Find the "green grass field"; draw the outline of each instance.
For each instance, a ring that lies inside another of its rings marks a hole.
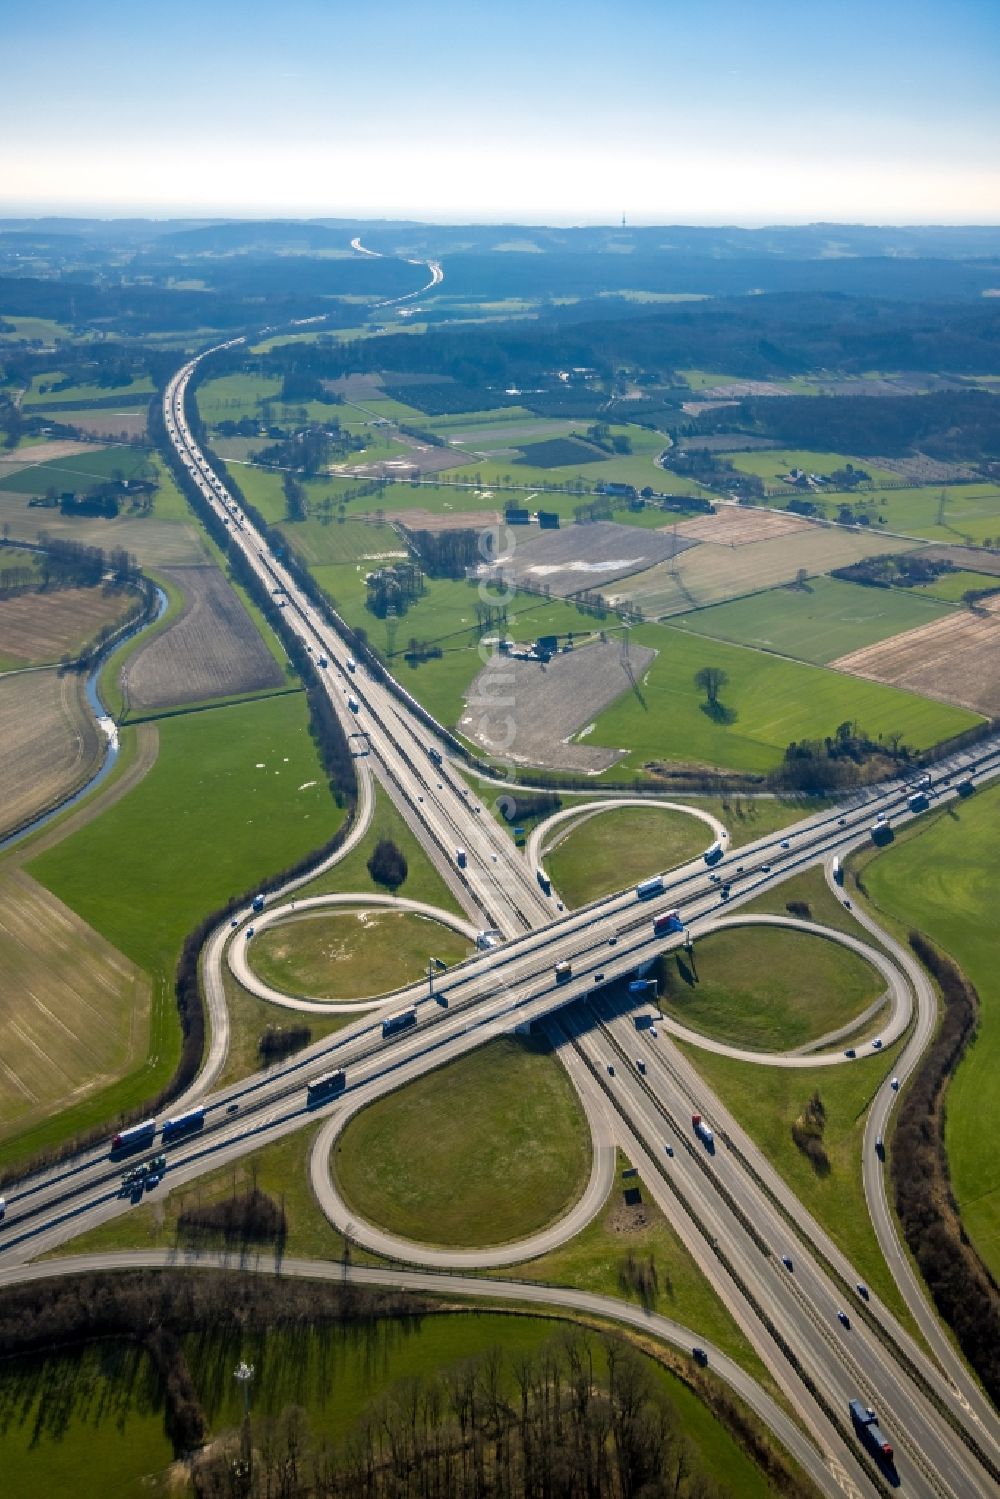
[[[919,588],[919,594],[959,603],[966,590],[1000,590],[1000,578],[992,574],[961,570],[940,575],[934,583]]]
[[[567,1286],[608,1296],[625,1295],[621,1277],[622,1264],[630,1253],[644,1265],[652,1258],[657,1270],[658,1289],[650,1308],[663,1316],[673,1317],[716,1343],[766,1384],[770,1383],[766,1370],[671,1224],[652,1199],[645,1182],[621,1176],[630,1164],[620,1152],[617,1181],[604,1208],[582,1232],[550,1253],[504,1271],[507,1277]],[[631,1208],[623,1200],[623,1188],[639,1186],[643,1202]]]
[[[360,907],[356,910],[306,913],[267,927],[251,945],[251,967],[265,982],[283,992],[310,997],[346,1000],[385,994],[425,976],[431,953],[450,965],[470,955],[473,945],[447,927],[414,913]]]
[[[514,1037],[493,1040],[372,1104],[350,1122],[334,1150],[334,1172],[347,1204],[369,1221],[409,1238],[438,1244],[475,1246],[516,1240],[546,1225],[570,1207],[583,1190],[591,1169],[590,1132],[570,1080],[543,1040]],[[413,1170],[414,1148],[419,1139],[421,1170]]]
[[[391,840],[403,851],[408,867],[407,877],[397,893],[408,898],[422,901],[462,916],[463,911],[409,827],[383,790],[377,788],[375,808],[371,825],[365,836],[349,854],[330,869],[302,886],[300,892],[302,896],[332,892],[365,895],[385,891],[373,881],[367,867],[367,862],[379,840],[384,837]]]
[[[63,1349],[46,1355],[17,1358],[0,1363],[0,1423],[4,1492],[12,1499],[26,1499],[30,1495],[75,1495],[82,1499],[139,1499],[144,1494],[163,1494],[158,1481],[151,1489],[148,1475],[163,1475],[173,1459],[173,1448],[166,1431],[161,1383],[150,1355],[133,1344],[110,1339],[74,1349]]]
[[[960,965],[977,989],[981,1000],[980,1027],[976,1042],[964,1058],[947,1090],[946,1139],[951,1181],[965,1227],[994,1276],[1000,1277],[1000,1159],[994,1145],[1000,1124],[1000,1093],[995,1084],[1000,1051],[1000,977],[997,970],[993,899],[1000,820],[1000,788],[991,788],[939,815],[918,822],[912,833],[904,832],[894,846],[866,863],[862,876],[874,903],[905,926],[925,932]]]
[[[628,758],[615,768],[615,776],[637,772],[646,761],[661,760],[762,771],[776,766],[786,745],[794,740],[831,735],[841,721],[856,720],[872,736],[900,732],[907,744],[921,748],[979,722],[975,715],[905,692],[721,642],[710,641],[664,625],[642,625],[630,632],[634,642],[655,647],[660,652],[634,691],[625,694],[599,716],[588,743],[631,748]],[[729,679],[719,695],[722,706],[736,715],[732,722],[721,722],[704,712],[705,696],[693,683],[694,674],[706,665],[724,669]]]
[[[848,1024],[884,993],[882,976],[860,957],[832,941],[802,933],[762,927],[720,931],[698,941],[691,955],[679,952],[665,957],[661,963],[660,1008],[671,1018],[703,1034],[734,1045],[762,1051],[789,1051]]]
[[[820,576],[800,588],[792,586],[774,589],[674,618],[673,626],[698,635],[750,646],[822,665],[857,649],[949,614],[949,605],[926,595],[928,590],[878,589]]]
[[[732,1060],[683,1043],[680,1048],[713,1088],[806,1208],[817,1219],[864,1279],[911,1330],[913,1325],[898,1290],[884,1262],[867,1209],[862,1182],[861,1155],[865,1116],[874,1094],[891,1071],[902,1042],[887,1051],[835,1068],[785,1069]],[[790,1128],[816,1090],[827,1112],[823,1143],[831,1164],[829,1174],[820,1176],[792,1140]],[[793,1227],[789,1227],[789,1251],[794,1259],[796,1240]]]
[[[127,479],[144,476],[150,462],[148,453],[133,448],[118,445],[105,448],[96,447],[90,451],[24,468],[0,480],[0,490],[18,494],[45,496],[48,489],[53,488],[59,493],[70,489],[78,491],[90,489],[118,475]]]
[[[159,722],[159,753],[153,768],[130,792],[101,815],[31,861],[29,871],[151,977],[154,989],[147,1064],[86,1101],[13,1142],[22,1154],[136,1104],[159,1088],[175,1066],[180,1040],[173,999],[174,968],[184,936],[210,911],[329,839],[343,817],[330,798],[308,729],[304,696],[294,693],[166,719]]]
[[[784,449],[764,449],[727,455],[735,468],[745,473],[760,477],[767,484],[778,485],[781,477],[796,468],[809,473],[828,475],[851,464],[856,468],[863,468],[874,482],[898,483],[898,475],[888,470],[880,469],[855,456],[838,453]],[[790,497],[797,492],[789,485]]]
[[[0,312],[0,322],[12,326],[15,331],[0,333],[0,341],[8,342],[27,342],[37,339],[47,345],[61,340],[72,341],[72,336],[67,326],[55,320],[39,317],[8,316]]]
[[[556,846],[543,856],[545,867],[568,908],[575,908],[652,874],[675,867],[693,857],[712,841],[710,829],[699,819],[675,812],[649,807],[618,808],[587,817],[581,822],[555,829]]]
[[[205,381],[197,390],[197,407],[203,419],[208,426],[224,420],[240,421],[245,416],[259,416],[261,401],[266,400],[276,401],[282,385],[279,378],[236,373]]]
[[[24,395],[23,404],[25,410],[42,410],[53,403],[101,401],[119,397],[129,405],[141,405],[136,397],[150,397],[155,389],[149,376],[137,376],[129,384],[109,387],[91,383],[75,384],[60,390],[53,389],[53,384],[63,378],[60,374],[49,372],[33,377],[31,387]],[[43,392],[41,386],[47,387]]]
[[[972,484],[916,487],[881,492],[868,497],[861,495],[859,499],[876,516],[884,516],[887,529],[940,542],[983,544],[987,538],[1000,539],[1000,484]]]

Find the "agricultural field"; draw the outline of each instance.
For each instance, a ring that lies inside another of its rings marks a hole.
[[[145,405],[128,409],[86,409],[59,411],[58,416],[59,423],[71,426],[93,437],[111,442],[132,442],[145,439],[148,429],[148,407]]]
[[[874,905],[898,923],[902,938],[911,927],[919,929],[950,955],[976,987],[980,1001],[979,1031],[949,1084],[946,1096],[946,1143],[950,1181],[965,1228],[994,1277],[1000,1279],[1000,1157],[994,1146],[1000,1126],[1000,1091],[994,1086],[1000,1059],[1000,976],[996,965],[995,857],[1000,837],[1000,788],[992,787],[904,830],[890,849],[866,859],[863,874],[866,890]]]
[[[961,601],[965,591],[1000,590],[1000,577],[995,573],[961,570],[950,573],[942,574],[932,583],[921,586],[915,591],[922,595],[957,603]]]
[[[800,586],[793,584],[676,617],[673,626],[704,637],[728,641],[823,665],[847,652],[952,615],[952,606],[927,595],[928,590],[880,589],[821,576]]]
[[[122,674],[122,695],[131,713],[282,687],[287,680],[234,590],[217,567],[209,566],[165,572],[165,576],[184,594],[184,607],[168,626],[127,658]]]
[[[509,482],[523,487],[571,484],[578,479],[586,490],[604,482],[626,483],[640,489],[648,485],[656,489],[675,487],[655,461],[669,443],[663,434],[630,424],[612,426],[612,436],[627,436],[632,446],[631,454],[611,455],[577,438],[551,439],[555,443],[566,444],[562,463],[556,450],[542,451],[537,462],[532,462],[532,448],[541,444],[528,444],[520,459],[509,457],[472,462],[454,471],[454,478],[480,478],[487,485]],[[574,455],[570,458],[568,444],[572,444]],[[576,423],[577,430],[586,423]]]
[[[476,1246],[516,1240],[538,1230],[567,1210],[583,1191],[591,1170],[590,1132],[572,1084],[543,1038],[497,1038],[368,1106],[350,1121],[334,1148],[334,1172],[345,1201],[366,1220],[408,1238],[441,1245]],[[413,1148],[420,1141],[421,1171],[413,1171]]]
[[[700,819],[657,807],[628,807],[609,810],[557,826],[543,852],[544,867],[568,909],[574,909],[656,873],[672,869],[699,854],[711,840],[710,830]]]
[[[634,644],[627,660],[622,656],[620,642],[593,643],[556,656],[547,664],[496,656],[481,671],[469,690],[467,704],[458,726],[462,734],[494,759],[518,765],[551,767],[596,774],[613,766],[621,753],[596,746],[586,738],[593,726],[592,720],[624,693],[629,691],[654,658],[650,648]],[[573,735],[586,742],[572,742]]]
[[[55,320],[41,317],[21,316],[9,316],[0,312],[0,322],[13,328],[14,332],[0,332],[0,343],[20,343],[39,342],[47,346],[63,341],[73,341],[71,330],[65,325]]]
[[[0,761],[0,837],[13,831],[52,807],[83,785],[99,765],[104,741],[86,705],[83,679],[76,673],[61,674],[53,668],[0,676],[0,741],[5,749]]]
[[[108,549],[121,548],[133,554],[145,566],[187,566],[205,562],[206,552],[202,533],[195,527],[189,508],[159,457],[122,447],[102,449],[89,445],[82,455],[16,472],[0,482],[0,524],[13,539],[36,543],[42,534]],[[44,495],[47,489],[83,488],[80,475],[60,474],[39,485],[38,475],[66,464],[100,462],[107,471],[93,476],[95,484],[111,477],[121,457],[146,465],[159,484],[150,514],[134,514],[125,508],[116,519],[63,517],[57,508],[29,505],[33,493]],[[12,488],[20,479],[22,489]]]
[[[131,588],[69,588],[26,593],[0,600],[0,660],[21,666],[55,663],[64,656],[76,657],[84,646],[90,643],[104,626],[114,626],[138,597]],[[0,565],[6,559],[6,553],[0,553]]]
[[[144,1061],[148,1040],[150,985],[140,970],[41,885],[8,862],[0,876],[0,1159],[3,1141],[50,1118],[55,1111],[86,1099]]]
[[[600,462],[606,456],[601,449],[571,434],[563,437],[550,437],[535,441],[523,442],[515,446],[516,457],[514,462],[536,468],[552,469]]]
[[[898,484],[898,475],[887,469],[880,469],[856,455],[778,448],[745,453],[737,453],[730,456],[733,467],[745,473],[759,477],[768,485],[781,488],[780,479],[794,468],[810,473],[826,476],[845,468],[850,464],[865,471],[874,483]],[[793,496],[798,492],[789,484],[789,495]]]
[[[260,978],[282,992],[305,997],[339,1001],[383,995],[425,977],[431,953],[451,966],[472,954],[471,943],[452,930],[417,913],[359,906],[356,910],[309,910],[267,926],[254,940],[250,949],[251,967]]]
[[[832,941],[804,933],[762,926],[719,931],[698,940],[691,953],[669,953],[659,964],[660,1009],[672,1019],[700,1033],[736,1046],[761,1051],[790,1051],[806,1046],[853,1023],[885,995],[885,983],[877,971],[856,954]]]
[[[877,644],[839,657],[832,664],[839,670],[875,682],[903,688],[992,717],[1000,713],[1000,595],[982,602],[975,610],[953,609],[947,616]]]
[[[154,391],[153,383],[148,376],[138,376],[122,386],[105,386],[89,383],[75,384],[60,390],[52,388],[64,378],[58,373],[49,372],[33,377],[31,385],[22,398],[22,406],[25,411],[49,407],[54,404],[61,407],[71,403],[83,403],[113,399],[121,399],[124,404],[141,404],[147,402]]]
[[[507,528],[503,569],[515,583],[547,588],[560,597],[585,590],[603,590],[617,581],[665,563],[696,544],[669,528],[650,530],[622,526],[612,521],[599,521],[591,524],[541,531]]]
[[[196,396],[198,410],[204,422],[210,426],[225,420],[238,421],[247,416],[259,417],[262,400],[277,402],[282,382],[278,378],[236,373],[205,381],[199,386]]]
[[[706,540],[670,561],[631,576],[618,587],[604,591],[610,603],[628,599],[649,617],[665,617],[794,582],[802,569],[810,578],[876,554],[906,552],[913,544],[869,532],[813,524],[766,540],[730,545]]]
[[[906,692],[850,678],[841,672],[785,660],[761,652],[701,638],[667,625],[642,625],[631,630],[632,652],[639,643],[658,650],[656,660],[636,681],[636,686],[598,717],[588,745],[627,746],[630,751],[619,769],[635,774],[648,762],[665,761],[763,772],[777,765],[786,746],[793,740],[827,737],[843,720],[857,721],[871,737],[900,733],[907,744],[919,749],[979,722],[977,715]],[[722,711],[711,714],[692,678],[703,666],[715,666],[727,672],[728,680],[720,695]]]
[[[900,488],[873,493],[861,491],[853,498],[838,495],[831,498],[838,504],[846,500],[868,513],[874,523],[904,535],[953,544],[984,545],[1000,540],[1000,485],[984,483],[963,483]]]
[[[816,528],[810,519],[789,512],[760,507],[718,504],[714,513],[697,515],[676,525],[676,533],[692,541],[707,542],[722,546],[737,547],[779,539],[797,531],[809,531],[815,534]]]

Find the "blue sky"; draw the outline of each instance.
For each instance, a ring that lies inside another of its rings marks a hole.
[[[184,0],[153,6],[120,0],[51,0],[44,6],[7,8],[0,101],[0,212],[384,215],[448,220],[606,222],[621,216],[639,222],[1000,222],[1000,0],[827,0],[644,0],[426,1]]]

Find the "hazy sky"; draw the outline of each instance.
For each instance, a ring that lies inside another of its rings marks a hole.
[[[614,221],[625,211],[631,222],[1000,222],[1000,0],[490,0],[268,0],[164,0],[52,0],[5,8],[3,88],[0,92],[0,213],[385,215],[447,220]]]

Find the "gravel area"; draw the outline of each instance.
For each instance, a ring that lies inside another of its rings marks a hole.
[[[526,765],[596,774],[616,763],[626,751],[568,742],[644,674],[657,652],[632,643],[628,666],[623,662],[619,642],[593,644],[555,657],[547,664],[497,656],[478,674],[469,691],[466,711],[460,722],[461,732],[495,758]]]

